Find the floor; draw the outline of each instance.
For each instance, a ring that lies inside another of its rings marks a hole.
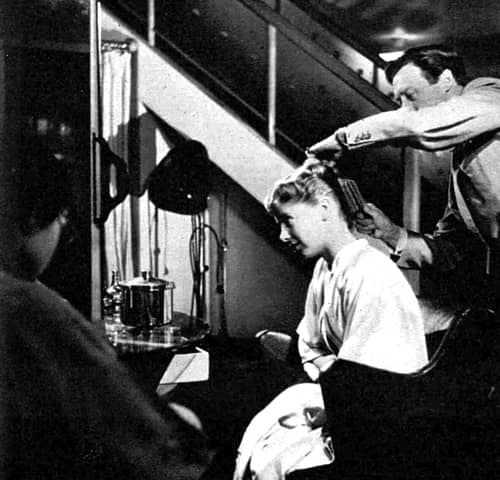
[[[192,409],[200,418],[207,434],[214,441],[218,452],[207,478],[215,480],[231,480],[237,448],[245,428],[252,417],[282,390],[296,381],[300,374],[300,370],[263,354],[256,339],[247,339],[215,338],[207,338],[202,347],[210,353],[210,377],[208,381],[188,384],[179,384],[167,397]]]

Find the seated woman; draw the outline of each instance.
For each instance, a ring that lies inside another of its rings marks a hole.
[[[304,368],[313,382],[339,358],[353,361],[393,372],[409,373],[425,365],[428,359],[425,341],[423,321],[417,300],[410,286],[396,265],[386,256],[370,246],[366,240],[358,237],[352,226],[344,196],[333,168],[326,162],[310,158],[290,176],[276,183],[266,202],[268,210],[281,225],[281,239],[307,258],[318,257],[306,299],[304,316],[297,329],[299,336],[299,348]],[[252,420],[244,435],[239,449],[234,479],[281,479],[290,471],[331,463],[334,459],[330,440],[321,428],[324,422],[323,403],[318,383],[305,383],[291,387],[277,397]]]

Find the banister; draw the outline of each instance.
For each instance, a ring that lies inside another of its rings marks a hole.
[[[392,100],[361,78],[354,72],[340,61],[330,55],[319,46],[315,44],[306,36],[297,30],[295,26],[285,19],[279,14],[259,0],[237,0],[243,5],[266,22],[275,26],[280,33],[336,76],[345,82],[367,100],[382,110],[388,110],[393,109],[397,106]]]
[[[393,101],[345,65],[339,60],[335,58],[301,32],[290,22],[260,0],[237,0],[244,6],[264,21],[269,25],[269,32],[273,31],[281,34],[329,71],[340,79],[373,105],[382,110],[394,109],[396,105]],[[278,135],[297,150],[302,152],[303,148],[275,126],[276,110],[275,98],[270,97],[276,93],[268,92],[268,108],[267,117],[252,106],[227,85],[180,48],[163,33],[155,27],[154,6],[154,0],[148,0],[148,18],[145,18],[134,10],[132,6],[121,0],[115,0],[114,4],[118,5],[146,26],[148,40],[161,39],[166,45],[208,79],[222,91],[231,97],[263,124],[267,123],[268,139],[274,145],[276,135]],[[274,65],[269,64],[269,85],[272,85]],[[270,33],[269,40],[274,37]],[[270,52],[270,60],[272,60],[272,52]],[[107,4],[105,0],[101,2]]]
[[[384,71],[387,62],[386,62],[363,43],[344,29],[340,23],[336,22],[329,17],[325,19],[325,16],[320,13],[306,0],[287,0],[306,13],[316,22],[325,27],[345,43],[351,46],[378,67]]]

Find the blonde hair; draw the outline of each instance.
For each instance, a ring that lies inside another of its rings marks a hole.
[[[343,192],[338,181],[338,174],[333,161],[320,160],[314,157],[309,158],[289,176],[277,181],[265,201],[265,207],[270,214],[276,216],[280,210],[280,205],[292,202],[300,202],[313,203],[317,202],[318,198],[323,195],[330,195],[337,200],[346,219],[350,220],[350,215]]]

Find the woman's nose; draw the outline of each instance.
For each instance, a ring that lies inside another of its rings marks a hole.
[[[280,239],[282,242],[286,242],[290,240],[290,235],[288,230],[286,226],[282,225],[281,224],[280,231]]]
[[[412,110],[417,110],[417,105],[416,107],[415,102],[405,98],[406,97],[403,97],[401,103],[402,108],[404,108],[411,111]]]

